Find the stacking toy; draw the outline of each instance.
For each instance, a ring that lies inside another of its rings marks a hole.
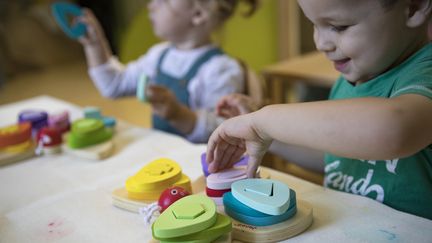
[[[48,113],[44,111],[40,110],[26,110],[21,112],[20,112],[18,116],[18,122],[21,123],[25,122],[29,122],[31,123],[32,133],[32,139],[36,139],[37,134],[40,129],[48,125]]]
[[[165,210],[156,220],[152,226],[152,230],[153,238],[162,242],[212,242],[230,233],[232,229],[231,220],[227,217],[216,212],[216,206],[212,200],[203,195],[191,195],[180,199]]]
[[[150,223],[152,218],[155,213],[161,213],[165,210],[172,204],[176,201],[186,196],[190,195],[190,193],[183,188],[181,187],[175,186],[166,189],[162,192],[157,202],[152,203],[146,206],[139,209],[139,214],[143,216],[144,217],[144,221],[148,224]]]
[[[81,8],[78,6],[70,3],[62,2],[52,3],[51,7],[52,13],[56,21],[62,30],[71,38],[76,39],[82,36],[86,33],[86,24],[79,22],[72,24],[70,20],[72,17],[77,17],[83,15]]]
[[[206,178],[209,174],[210,174],[208,170],[208,164],[206,160],[206,153],[203,153],[201,156],[201,163],[203,172]],[[236,166],[246,166],[248,163],[249,157],[250,156],[246,155],[242,157],[241,158],[238,162],[237,162],[233,165]]]
[[[111,155],[114,149],[114,145],[111,139],[113,135],[113,131],[106,128],[101,120],[96,119],[84,118],[85,119],[80,119],[73,122],[71,130],[66,136],[67,144],[63,146],[63,150],[68,153],[75,155],[79,157],[91,159],[102,159],[107,157]]]
[[[101,113],[100,108],[96,107],[85,107],[84,110],[84,117],[86,118],[90,118],[102,120],[103,124],[108,128],[115,128],[116,124],[116,119],[112,117],[103,116]]]
[[[22,123],[0,128],[0,165],[3,165],[26,159],[34,156],[34,149],[35,147],[32,139],[31,122],[24,122]]]
[[[112,195],[113,199],[113,204],[118,207],[134,212],[138,212],[140,208],[145,207],[159,199],[162,192],[169,187],[177,186],[182,188],[189,192],[192,192],[191,182],[188,176],[182,173],[180,166],[173,160],[165,158],[161,158],[153,161],[144,166],[143,168],[134,175],[130,177],[126,180],[125,187],[114,190]]]
[[[215,173],[210,174],[206,179],[206,193],[210,198],[214,200],[217,205],[222,205],[223,203],[222,196],[227,192],[231,192],[231,184],[237,181],[242,180],[247,178],[246,170],[246,166],[235,166],[235,167],[228,169]],[[259,177],[261,177],[261,169],[259,168],[256,174]],[[266,174],[264,173],[265,178],[268,178]]]
[[[70,128],[69,113],[66,111],[62,111],[62,112],[51,114],[48,117],[48,125],[50,128],[54,128],[56,129],[62,134],[70,130]]]
[[[231,186],[231,192],[224,193],[223,200],[225,213],[234,219],[233,224],[233,238],[241,241],[254,242],[271,242],[283,240],[291,237],[304,231],[312,222],[312,207],[306,202],[297,203],[295,192],[283,183],[275,180],[263,179],[246,179],[234,182]]]
[[[36,150],[36,154],[52,154],[61,152],[62,136],[61,130],[58,129],[53,127],[45,127],[40,130],[39,131],[37,137],[37,142],[38,146]]]

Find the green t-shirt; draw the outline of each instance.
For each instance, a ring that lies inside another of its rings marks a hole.
[[[432,144],[411,156],[383,161],[375,161],[344,158],[329,154],[325,155],[325,176],[324,185],[330,188],[372,198],[391,207],[405,212],[432,219]],[[432,99],[432,42],[424,47],[404,62],[395,68],[361,85],[354,86],[342,77],[336,82],[330,94],[332,100],[363,97],[385,97],[390,98],[406,94],[418,94]],[[363,129],[361,127],[352,129]]]

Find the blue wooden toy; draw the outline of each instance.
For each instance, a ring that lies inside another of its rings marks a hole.
[[[284,213],[289,208],[290,204],[290,189],[283,183],[275,180],[265,179],[245,179],[233,183],[231,188],[233,196],[239,201],[244,204],[248,206],[266,214],[275,215],[279,215]]]
[[[55,2],[51,6],[52,13],[56,21],[63,31],[71,38],[76,39],[82,36],[86,33],[86,25],[83,23],[78,23],[71,25],[69,19],[70,16],[75,17],[83,15],[81,8],[78,6],[70,3],[64,2]]]
[[[290,190],[290,205],[287,211],[279,215],[271,215],[263,213],[238,201],[232,194],[231,192],[225,193],[223,197],[224,211],[231,217],[243,223],[256,226],[266,226],[276,224],[287,220],[297,213],[296,198],[294,190]]]

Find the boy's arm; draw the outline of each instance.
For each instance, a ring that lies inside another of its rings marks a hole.
[[[209,171],[214,172],[231,166],[246,150],[250,157],[250,162],[248,166],[248,177],[253,177],[256,170],[273,139],[289,144],[305,147],[327,152],[344,157],[362,159],[378,160],[399,158],[410,155],[431,144],[432,134],[430,127],[432,123],[432,101],[428,98],[418,95],[409,94],[390,99],[378,98],[364,98],[268,106],[256,112],[232,118],[221,124],[210,137],[207,150],[207,160],[210,164]]]
[[[261,136],[268,137],[287,143],[308,147],[335,154],[344,157],[376,160],[397,158],[407,156],[416,152],[432,143],[432,130],[430,126],[432,122],[432,100],[419,95],[410,94],[390,99],[376,98],[365,98],[283,105],[277,105],[266,107],[253,115],[254,125]]]

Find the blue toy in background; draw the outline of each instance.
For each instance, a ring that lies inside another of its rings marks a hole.
[[[79,22],[71,25],[70,17],[77,17],[82,15],[83,13],[80,7],[76,5],[70,3],[64,2],[56,2],[51,5],[52,13],[56,21],[63,31],[71,38],[76,39],[82,36],[86,33],[86,25]]]

